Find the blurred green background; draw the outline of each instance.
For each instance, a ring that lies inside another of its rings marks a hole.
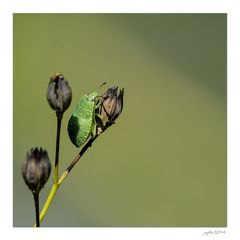
[[[57,72],[62,73],[69,81],[73,91],[73,101],[63,118],[60,155],[60,173],[64,170],[78,152],[69,140],[67,132],[67,122],[79,99],[82,95],[95,90],[106,80],[107,86],[103,91],[114,85],[125,88],[124,109],[116,124],[100,137],[74,168],[59,190],[41,226],[93,226],[140,226],[180,227],[227,226],[227,166],[226,103],[227,70],[226,66],[227,18],[226,14],[14,14],[14,47],[14,101],[13,112],[14,116],[13,159],[13,226],[32,226],[35,217],[32,195],[23,182],[20,169],[27,151],[34,146],[41,146],[47,149],[52,162],[54,162],[56,123],[55,115],[48,105],[45,95],[50,76]],[[52,176],[40,194],[41,207],[51,187]]]

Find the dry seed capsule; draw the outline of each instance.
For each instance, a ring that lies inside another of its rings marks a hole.
[[[25,182],[31,191],[35,194],[39,193],[39,192],[43,187],[47,181],[50,175],[51,171],[51,164],[48,157],[47,151],[46,151],[41,148],[38,151],[38,148],[32,148],[27,154],[25,160],[22,165],[22,175],[24,179]]]
[[[123,109],[123,105],[124,89],[121,89],[118,94],[118,87],[111,87],[103,94],[101,96],[98,103],[100,105],[98,109],[96,109],[96,113],[97,113],[102,116],[102,120],[97,119],[98,129],[98,131],[103,131],[110,126],[111,126],[121,113]]]
[[[46,96],[49,104],[52,109],[56,111],[56,113],[58,113],[63,114],[64,112],[69,106],[71,102],[72,97],[72,93],[71,88],[68,82],[64,77],[62,74],[56,73],[55,75],[50,78],[50,81],[48,87]]]

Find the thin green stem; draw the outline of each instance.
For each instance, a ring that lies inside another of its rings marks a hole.
[[[44,205],[42,210],[41,211],[39,219],[39,222],[41,222],[45,216],[55,195],[57,190],[59,186],[59,184],[53,183],[52,189],[51,190]],[[34,226],[35,228],[37,225],[37,223],[35,223]]]
[[[40,222],[43,220],[47,212],[54,197],[57,191],[57,190],[69,174],[69,173],[75,165],[87,150],[88,148],[92,146],[92,144],[98,136],[97,134],[95,138],[91,138],[82,149],[76,156],[74,159],[63,173],[57,182],[54,182],[51,190],[44,205],[42,210],[40,214]],[[36,226],[36,222],[34,226],[35,228]]]

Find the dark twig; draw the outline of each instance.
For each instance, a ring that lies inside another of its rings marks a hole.
[[[58,171],[59,165],[58,167],[59,163],[59,151],[60,139],[61,125],[63,114],[61,113],[56,112],[57,120],[57,128],[56,143],[55,160],[54,177],[54,182],[56,183],[58,180]]]
[[[39,193],[33,192],[34,201],[35,205],[36,220],[36,227],[40,227],[39,211]]]
[[[91,138],[84,146],[78,154],[70,164],[67,168],[66,171],[69,173],[71,170],[75,165],[81,157],[82,156],[83,156],[85,152],[86,152],[88,148],[92,146],[92,144],[96,139],[98,135],[97,134],[95,138]]]

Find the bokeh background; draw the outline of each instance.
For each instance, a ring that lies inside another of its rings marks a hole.
[[[124,109],[116,124],[100,137],[74,168],[69,176],[60,188],[41,226],[78,227],[82,226],[157,227],[192,227],[215,226],[222,227],[227,225],[227,208],[226,105],[226,52],[227,14],[13,14],[14,24],[14,82],[13,91],[14,95],[13,180],[13,226],[32,226],[34,219],[34,207],[31,193],[24,184],[20,170],[27,151],[34,146],[41,146],[47,149],[52,162],[54,162],[56,123],[55,115],[48,105],[45,95],[50,76],[57,72],[62,73],[69,81],[73,91],[73,99],[70,107],[64,115],[62,127],[60,157],[60,174],[79,151],[69,141],[67,130],[67,122],[79,99],[82,95],[95,90],[106,80],[107,86],[103,91],[114,85],[125,88]],[[52,176],[40,194],[41,207],[51,187]]]

